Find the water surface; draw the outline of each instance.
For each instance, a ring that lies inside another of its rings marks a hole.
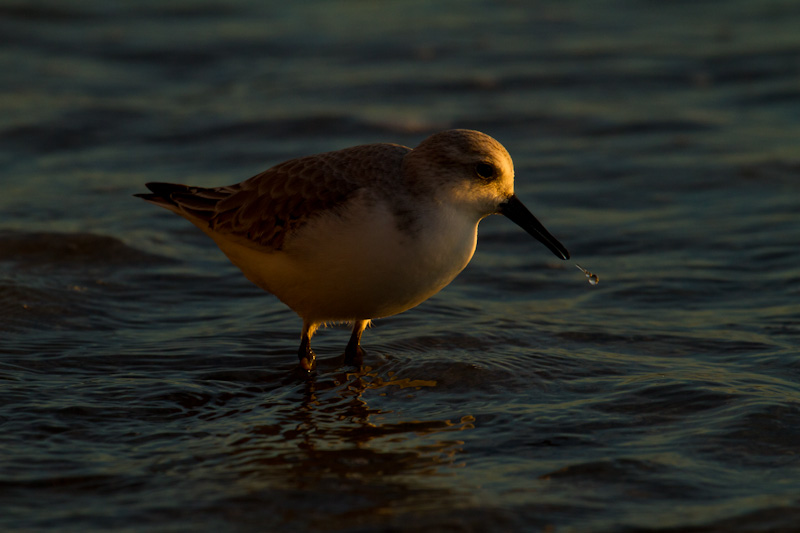
[[[0,166],[0,450],[0,528],[4,530],[121,531],[463,531],[791,531],[800,523],[800,246],[800,7],[794,2],[478,2],[162,2],[88,2],[5,3],[0,9]],[[482,221],[476,257],[455,283],[413,311],[379,321],[365,333],[366,365],[359,373],[336,365],[349,332],[331,327],[314,337],[320,368],[309,381],[293,373],[301,321],[272,297],[249,284],[201,232],[182,219],[134,198],[148,180],[211,186],[237,182],[287,158],[368,142],[389,141],[414,146],[430,133],[452,126],[483,130],[503,142],[515,159],[518,194],[581,265],[601,276],[597,287],[501,216]]]

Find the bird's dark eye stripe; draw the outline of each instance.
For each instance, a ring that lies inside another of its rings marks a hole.
[[[492,164],[484,162],[478,162],[475,167],[476,174],[480,177],[484,179],[489,179],[494,177],[496,173],[495,168]]]

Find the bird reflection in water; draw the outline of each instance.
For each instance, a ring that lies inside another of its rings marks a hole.
[[[290,497],[286,491],[311,491],[318,494],[321,487],[328,487],[332,493],[325,505],[328,512],[340,506],[342,512],[351,513],[358,507],[359,518],[368,520],[370,515],[378,516],[406,506],[419,506],[435,498],[440,502],[463,497],[441,480],[454,468],[464,467],[464,463],[459,461],[464,441],[457,438],[457,432],[473,429],[475,420],[471,415],[456,415],[456,419],[422,420],[402,420],[402,414],[369,406],[368,400],[380,404],[383,396],[405,395],[411,403],[419,392],[436,388],[436,381],[400,377],[393,373],[365,367],[357,372],[324,372],[297,382],[292,394],[262,405],[271,414],[267,418],[276,423],[254,426],[234,452],[240,459],[234,467],[242,473],[239,482],[246,485],[249,491],[270,491],[270,498]],[[279,494],[271,494],[276,486],[282,487]]]

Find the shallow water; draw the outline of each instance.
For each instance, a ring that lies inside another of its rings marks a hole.
[[[207,2],[76,2],[6,3],[0,9],[2,83],[0,103],[0,381],[0,530],[301,531],[509,531],[711,531],[794,530],[800,522],[800,150],[800,6],[792,2],[551,2],[338,2]],[[336,365],[349,333],[334,326],[314,337],[320,368],[310,381],[293,374],[301,321],[277,301],[249,284],[204,235],[182,219],[132,197],[148,181],[175,181],[209,186],[237,182],[287,158],[366,142],[391,141],[413,146],[430,133],[452,126],[487,131],[507,146],[516,163],[518,194],[579,263],[603,279],[596,287],[507,220],[494,216],[481,223],[478,251],[470,266],[443,292],[410,312],[381,320],[365,333],[366,365],[359,373]]]

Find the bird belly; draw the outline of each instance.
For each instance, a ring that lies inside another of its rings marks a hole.
[[[347,210],[322,214],[310,221],[287,240],[283,249],[278,251],[258,250],[214,236],[212,237],[235,265],[255,284],[272,293],[305,319],[316,322],[357,320],[384,317],[399,313],[419,304],[441,290],[466,266],[474,253],[477,231],[477,222],[446,211],[434,215],[414,234],[399,229],[393,214],[386,204],[356,200]]]

